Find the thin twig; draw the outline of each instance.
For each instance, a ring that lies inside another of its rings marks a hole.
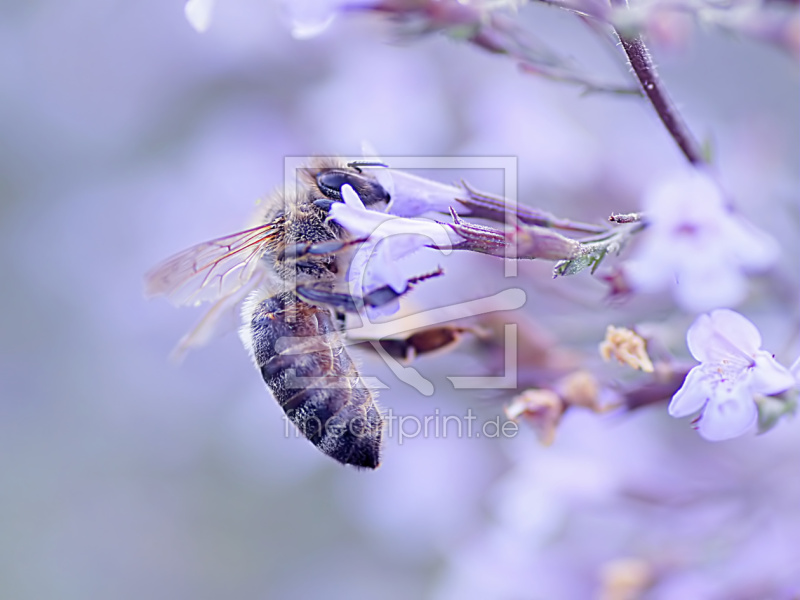
[[[667,94],[660,79],[645,43],[640,35],[629,36],[616,29],[622,46],[628,57],[632,68],[644,92],[650,101],[666,128],[690,163],[694,165],[702,165],[706,163],[700,147],[672,101]],[[627,7],[627,0],[611,0],[613,6]]]

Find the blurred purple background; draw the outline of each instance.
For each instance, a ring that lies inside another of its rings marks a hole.
[[[340,18],[317,39],[294,41],[274,4],[246,0],[220,0],[211,29],[200,36],[184,20],[182,2],[0,2],[0,235],[3,290],[0,326],[0,597],[9,599],[166,598],[611,598],[608,572],[643,567],[653,582],[648,598],[789,598],[800,592],[800,424],[789,420],[765,436],[708,444],[661,406],[607,419],[577,411],[565,420],[552,447],[543,449],[528,430],[513,439],[389,439],[381,468],[373,474],[342,468],[299,438],[285,439],[282,416],[234,334],[191,354],[178,368],[167,361],[170,349],[201,313],[143,299],[143,273],[174,251],[240,229],[259,199],[282,182],[285,155],[358,154],[366,138],[384,155],[518,155],[520,199],[563,216],[592,221],[637,208],[640,193],[654,178],[680,167],[682,158],[647,105],[638,99],[601,95],[581,96],[576,88],[520,74],[510,61],[437,36],[393,45],[391,28],[372,17]],[[655,47],[663,76],[698,137],[711,140],[721,175],[745,215],[780,241],[785,253],[776,271],[753,282],[755,291],[741,310],[760,327],[766,347],[787,365],[798,355],[798,187],[800,158],[797,63],[774,48],[697,30],[680,47]],[[593,355],[607,324],[655,323],[678,355],[687,357],[683,336],[692,316],[677,313],[668,298],[640,298],[622,307],[604,304],[605,288],[587,274],[552,281],[548,263],[519,267],[529,298],[523,316],[540,320],[564,345]],[[488,419],[501,413],[500,403],[478,394],[455,394],[443,376],[476,360],[457,352],[415,364],[438,388],[430,399],[396,381],[376,357],[362,356],[364,369],[390,383],[381,404],[403,414],[476,411]],[[519,20],[602,79],[625,83],[627,67],[578,22],[563,13],[531,5]],[[458,289],[464,300],[478,296],[473,269],[482,269],[488,288],[503,284],[496,262],[481,256],[449,267],[448,279],[432,283],[420,300]],[[476,174],[473,182],[497,193],[494,180]],[[609,377],[631,377],[622,367],[607,366]]]

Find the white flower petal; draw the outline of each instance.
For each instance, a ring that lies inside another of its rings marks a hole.
[[[755,325],[739,313],[728,309],[717,309],[708,314],[700,315],[688,330],[687,335],[687,345],[694,358],[701,362],[719,361],[724,359],[729,360],[744,360],[746,365],[761,346],[761,336]]]
[[[752,396],[747,389],[737,387],[724,393],[715,394],[708,403],[698,424],[698,431],[702,437],[710,441],[720,441],[736,437],[745,433],[755,425],[758,415],[757,408]]]
[[[366,210],[363,202],[353,187],[348,184],[346,184],[341,187],[341,193],[344,204],[348,207],[354,210]]]
[[[396,262],[407,256],[409,256],[424,247],[431,241],[427,238],[415,235],[399,234],[387,239],[382,239],[381,244],[386,254],[387,261]]]
[[[691,371],[669,406],[671,416],[685,416],[702,408],[698,429],[703,438],[714,441],[735,437],[750,429],[757,420],[758,410],[754,394],[777,394],[796,385],[795,375],[778,363],[770,353],[760,350],[761,336],[755,325],[743,316],[728,309],[719,309],[698,317],[687,332],[687,343],[692,353],[702,363]],[[705,397],[707,402],[702,406]]]
[[[706,172],[693,168],[688,168],[659,182],[648,191],[644,198],[643,204],[644,210],[656,220],[672,228],[677,224],[688,222],[706,222],[724,208],[724,202],[716,181]]]
[[[408,278],[400,267],[398,259],[393,256],[396,250],[389,240],[371,239],[366,242],[359,244],[351,261],[347,277],[351,294],[358,297],[363,297],[369,293],[383,287],[388,286],[398,293],[404,292],[408,285]]]
[[[358,209],[344,203],[334,203],[329,210],[329,214],[330,218],[339,224],[355,236],[360,237],[368,237],[384,222],[392,218],[390,216],[380,212],[363,209]]]
[[[389,238],[412,236],[416,241],[418,247],[429,245],[442,248],[446,248],[463,240],[451,227],[437,222],[425,219],[408,219],[396,217],[382,223],[373,233],[382,239]]]
[[[737,215],[733,215],[722,222],[723,227],[722,236],[728,241],[729,253],[735,258],[737,263],[747,270],[755,272],[764,271],[775,263],[780,253],[779,247],[774,238],[764,232],[757,229],[753,225]]]
[[[380,288],[388,286],[399,293],[405,289],[407,282],[399,271],[397,265],[391,262],[387,262],[380,254],[376,252],[375,244],[368,242],[359,246],[350,263],[347,274],[348,288],[352,297],[356,299],[362,299],[370,293]]]
[[[762,340],[759,330],[751,321],[739,313],[729,309],[716,309],[709,314],[714,328],[733,346],[743,353],[751,357],[759,350]]]
[[[626,279],[637,292],[656,293],[669,286],[674,281],[674,274],[669,255],[661,252],[656,248],[656,252],[651,253],[645,250],[636,258],[626,262],[624,268]]]
[[[400,263],[401,259],[423,248],[432,247],[447,250],[464,239],[450,226],[427,219],[404,218],[366,208],[355,190],[349,184],[341,187],[342,202],[333,203],[329,210],[329,216],[357,238],[367,238],[359,243],[351,260],[347,277],[351,296],[362,297],[386,285],[399,294],[405,292],[412,274],[404,272]],[[368,306],[367,316],[392,313],[397,309],[393,306],[377,307],[371,313]]]
[[[408,284],[408,278],[404,276],[398,264],[398,258],[393,255],[393,251],[394,244],[389,244],[387,241],[383,240],[377,244],[376,249],[367,265],[367,272],[368,278],[372,281],[380,281],[384,284],[390,286],[395,292],[400,293],[404,292]]]
[[[675,283],[675,295],[679,305],[690,311],[699,312],[730,305],[738,304],[745,298],[747,290],[746,280],[738,268],[722,261],[715,263],[686,261],[677,275]]]
[[[352,258],[348,267],[347,278],[350,295],[355,298],[364,296],[369,290],[369,283],[366,279],[367,275],[367,263],[372,252],[361,245]],[[374,287],[381,287],[379,284]]]
[[[800,384],[800,356],[795,361],[790,368],[790,371],[794,377],[797,383]]]
[[[711,360],[711,356],[710,347],[715,343],[716,333],[709,314],[703,314],[698,316],[689,328],[687,332],[687,345],[693,357],[700,362]]]
[[[416,247],[430,245],[445,248],[464,240],[450,226],[428,219],[415,219],[399,217],[365,208],[352,186],[346,185],[341,187],[344,203],[333,203],[329,212],[331,218],[353,234],[360,237],[368,236],[377,239],[412,236]]]
[[[673,397],[668,408],[668,412],[672,417],[679,418],[691,415],[701,410],[705,405],[711,394],[711,389],[708,384],[706,376],[701,366],[699,365],[690,370],[686,377],[682,386]]]
[[[188,0],[184,7],[185,16],[193,28],[200,33],[207,31],[210,25],[214,3],[215,0]]]
[[[334,20],[335,14],[331,13],[324,17],[313,21],[294,21],[291,26],[290,33],[295,39],[300,40],[310,39],[319,35],[329,27]]]
[[[312,38],[318,35],[328,28],[335,18],[338,7],[341,3],[334,0],[283,0],[281,4],[282,13],[288,24],[293,38],[302,40]]]
[[[791,372],[775,360],[771,354],[762,350],[755,353],[755,368],[752,369],[753,375],[751,385],[754,392],[768,395],[777,394],[795,386],[795,379]]]

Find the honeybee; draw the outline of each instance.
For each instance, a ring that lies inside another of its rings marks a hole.
[[[150,296],[162,295],[179,305],[216,302],[200,326],[183,344],[192,345],[201,341],[225,307],[242,303],[242,324],[240,336],[270,390],[291,421],[322,452],[344,464],[373,469],[379,466],[383,420],[371,391],[365,386],[341,336],[345,314],[355,310],[356,305],[379,307],[403,295],[389,287],[379,288],[363,298],[354,298],[342,284],[354,246],[359,242],[327,217],[331,205],[342,200],[342,186],[351,185],[367,208],[383,210],[392,198],[387,190],[364,166],[380,166],[373,163],[344,163],[320,158],[308,168],[300,170],[297,191],[290,193],[277,191],[266,200],[255,227],[192,247],[166,260],[146,275],[146,293]]]

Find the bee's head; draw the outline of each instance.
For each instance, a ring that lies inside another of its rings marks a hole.
[[[380,202],[390,202],[390,194],[376,179],[366,174],[354,165],[354,168],[329,168],[320,170],[316,175],[316,182],[319,189],[327,198],[333,201],[342,201],[341,190],[342,186],[347,184],[353,187],[366,206]]]

